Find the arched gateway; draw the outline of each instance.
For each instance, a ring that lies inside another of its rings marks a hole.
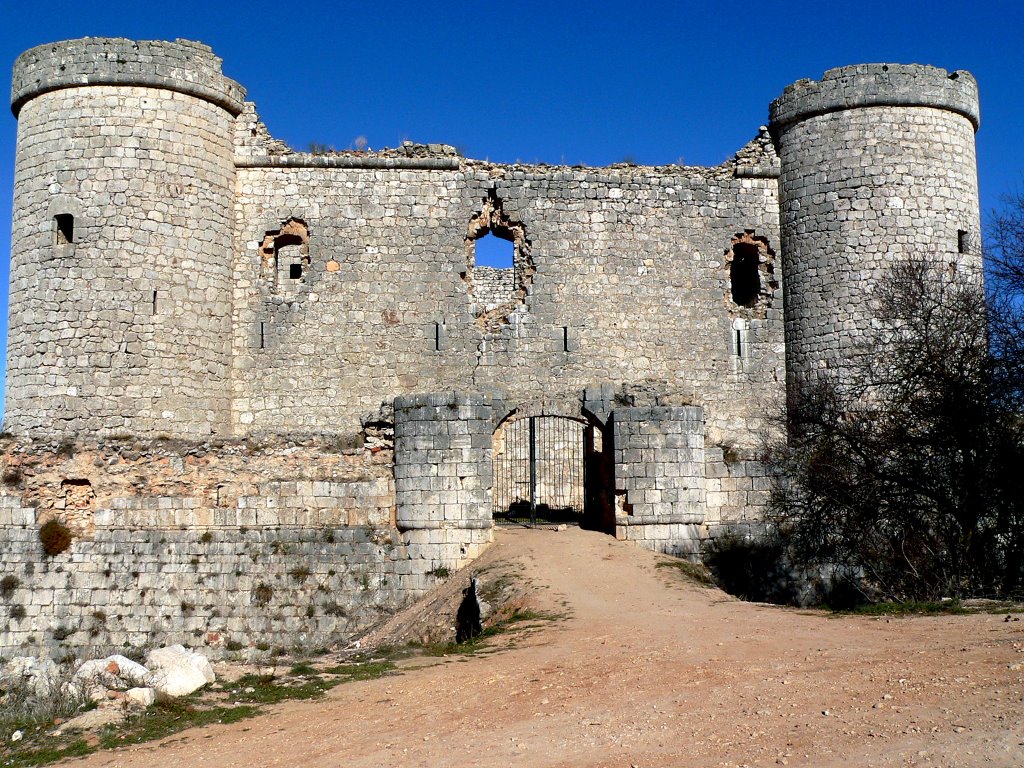
[[[495,524],[569,523],[614,534],[614,493],[611,437],[599,421],[585,414],[572,414],[548,408],[537,411],[526,409],[514,411],[500,422],[494,433],[493,452],[492,514]]]

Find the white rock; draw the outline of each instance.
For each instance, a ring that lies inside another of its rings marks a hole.
[[[108,689],[121,690],[139,686],[143,684],[149,672],[145,667],[121,655],[113,655],[102,659],[90,660],[83,662],[73,676],[73,680],[100,685]]]
[[[156,701],[156,693],[155,689],[148,687],[139,687],[129,689],[125,694],[127,700],[131,703],[144,708],[151,706]]]
[[[49,697],[58,684],[60,673],[58,665],[52,659],[27,656],[22,657],[15,657],[5,664],[0,675],[0,679],[29,685],[32,689],[36,696],[43,698]]]
[[[173,698],[187,695],[210,683],[215,681],[216,677],[209,661],[205,656],[187,649],[180,645],[176,645],[153,650],[147,657],[146,664],[150,671],[146,679],[147,684],[156,690],[157,696],[163,698]]]
[[[20,741],[23,737],[23,733],[21,730],[17,730],[12,733],[11,737],[11,741],[16,742]]]

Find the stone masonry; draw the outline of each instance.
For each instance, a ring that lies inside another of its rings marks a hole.
[[[207,628],[215,642],[288,643],[350,636],[475,557],[491,539],[496,458],[516,419],[539,416],[573,420],[584,444],[586,524],[659,551],[692,556],[707,537],[757,524],[770,485],[757,458],[759,441],[790,387],[843,362],[870,321],[866,293],[893,261],[919,254],[980,275],[974,134],[979,124],[976,83],[968,73],[885,63],[839,68],[787,88],[749,144],[719,167],[616,165],[604,168],[498,164],[466,158],[441,144],[317,154],[296,152],[271,136],[239,84],[222,74],[220,59],[201,43],[88,38],[32,48],[15,62],[11,106],[19,122],[15,175],[5,429],[10,435],[1,508],[9,620],[0,645],[176,642]],[[503,269],[475,265],[475,242],[488,234],[509,241],[513,266]],[[74,535],[70,551],[43,557],[37,527],[52,517],[63,521]],[[266,445],[269,477],[251,476],[242,457],[259,456]],[[150,444],[152,459],[124,458],[124,444]],[[158,584],[143,583],[148,572],[174,574]],[[183,473],[153,484],[167,468]]]

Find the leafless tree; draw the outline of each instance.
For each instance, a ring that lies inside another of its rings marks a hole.
[[[777,478],[770,515],[792,561],[807,572],[826,573],[870,599],[921,600],[979,595],[1020,595],[1024,589],[1024,405],[1021,394],[1024,363],[1022,307],[1011,291],[988,297],[978,278],[923,258],[898,265],[873,293],[874,317],[870,337],[846,367],[793,393],[787,413],[789,441],[770,446],[767,453]],[[1024,275],[1024,227],[1018,229],[1017,249],[997,265],[1008,281]]]

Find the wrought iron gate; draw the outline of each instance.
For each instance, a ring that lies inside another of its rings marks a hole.
[[[536,524],[540,522],[578,522],[584,510],[585,466],[585,424],[568,418],[553,416],[532,416],[509,421],[499,428],[495,447],[493,493],[493,518],[497,524]]]

